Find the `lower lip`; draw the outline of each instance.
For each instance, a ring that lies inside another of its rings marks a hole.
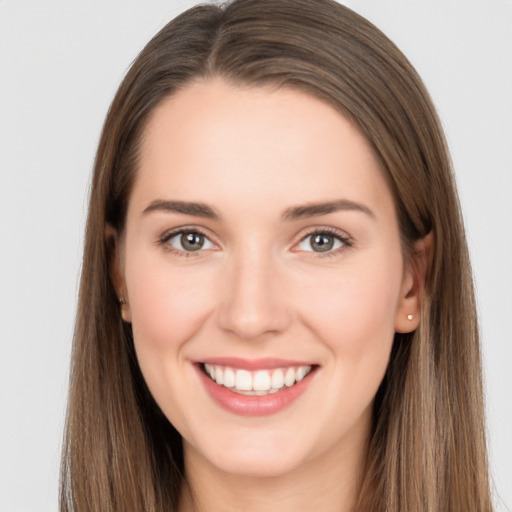
[[[302,380],[289,388],[285,387],[280,391],[263,396],[243,395],[232,391],[227,388],[216,383],[203,372],[202,365],[196,365],[201,381],[214,402],[226,410],[232,413],[243,416],[264,416],[274,414],[284,409],[290,405],[304,393],[309,385],[316,370],[315,368]]]

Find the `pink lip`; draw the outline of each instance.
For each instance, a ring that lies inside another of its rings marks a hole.
[[[205,374],[201,364],[195,364],[200,379],[208,393],[214,401],[217,404],[229,412],[242,416],[262,416],[274,414],[286,408],[301,396],[307,389],[317,368],[315,368],[302,380],[289,388],[285,388],[275,393],[263,396],[249,396],[236,393],[223,386],[217,384]],[[235,365],[231,359],[229,364],[224,362],[220,363],[210,363],[209,359],[208,364],[223,364],[237,368],[252,369],[238,365],[239,361]],[[296,366],[296,364],[291,365],[289,361],[284,365],[277,365],[276,367]],[[269,366],[261,366],[261,359],[255,368],[269,368]],[[222,359],[222,361],[228,361],[228,359]],[[302,364],[297,364],[297,366],[302,366]]]
[[[255,371],[261,369],[270,369],[293,367],[313,365],[309,362],[272,358],[249,359],[229,357],[218,357],[216,358],[210,358],[200,361],[200,363],[222,366],[227,366],[232,368],[243,369],[250,371]]]

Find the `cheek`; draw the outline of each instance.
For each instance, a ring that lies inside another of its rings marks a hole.
[[[210,313],[212,305],[212,287],[205,286],[205,281],[211,283],[211,279],[204,273],[193,272],[189,269],[169,265],[165,258],[156,258],[152,255],[145,255],[142,251],[132,250],[130,260],[126,262],[126,280],[129,296],[135,350],[141,371],[149,389],[164,413],[181,433],[187,432],[186,412],[194,398],[191,389],[187,384],[191,369],[186,357],[188,347]]]
[[[402,265],[401,258],[391,257],[387,258],[374,258],[370,257],[358,260],[357,265],[348,265],[338,271],[329,273],[329,278],[308,287],[312,292],[302,297],[300,309],[303,313],[303,320],[329,348],[336,356],[335,360],[347,367],[368,364],[386,365],[394,335],[394,320],[400,292],[402,276]]]
[[[324,361],[325,381],[329,383],[330,391],[317,406],[318,414],[330,418],[329,426],[325,435],[326,442],[338,439],[340,432],[349,432],[361,425],[371,417],[371,405],[387,368],[394,337],[394,317],[401,284],[401,261],[390,261],[388,265],[382,265],[382,258],[378,265],[366,265],[337,273],[337,277],[330,276],[322,287],[310,286],[314,292],[303,298],[301,305],[303,322],[327,350]]]
[[[204,319],[211,312],[212,296],[211,288],[204,284],[211,282],[211,272],[196,273],[191,267],[170,265],[166,258],[156,257],[143,251],[132,250],[131,259],[126,261],[126,280],[128,289],[135,346],[141,365],[149,368],[149,363],[154,363],[151,368],[161,367],[164,361],[176,361],[176,354],[187,341],[191,339],[203,323]],[[174,356],[171,358],[165,358],[166,354]]]

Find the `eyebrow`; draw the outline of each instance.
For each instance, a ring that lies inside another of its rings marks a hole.
[[[345,199],[339,199],[339,200],[301,205],[287,208],[282,215],[282,219],[286,221],[291,221],[311,217],[324,215],[340,211],[358,211],[364,213],[375,220],[375,214],[368,207],[360,203]],[[214,209],[205,203],[171,200],[155,199],[141,213],[146,214],[156,211],[171,212],[217,220],[221,217]]]
[[[143,210],[142,214],[147,214],[156,211],[160,211],[177,213],[213,219],[219,219],[220,217],[213,208],[203,203],[171,200],[166,200],[158,199],[153,201]]]
[[[360,203],[345,199],[340,199],[332,201],[319,203],[314,203],[287,208],[283,214],[283,220],[296,220],[309,217],[319,216],[332,213],[339,211],[359,211],[375,219],[375,215],[371,209]]]

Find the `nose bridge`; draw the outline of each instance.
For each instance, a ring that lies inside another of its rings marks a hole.
[[[288,310],[282,287],[280,286],[281,278],[279,270],[279,264],[269,248],[257,243],[254,240],[240,245],[228,258],[225,285],[220,305],[219,318],[221,327],[244,339],[255,339],[267,333],[277,333],[286,329],[290,319],[290,314]]]

